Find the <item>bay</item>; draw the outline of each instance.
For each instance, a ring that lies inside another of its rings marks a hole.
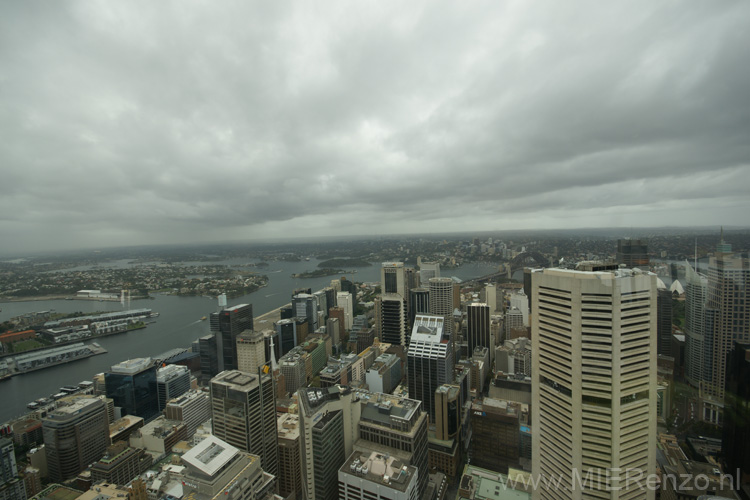
[[[208,321],[199,320],[217,309],[217,299],[206,297],[185,297],[157,294],[153,299],[132,301],[131,308],[149,308],[160,314],[156,321],[143,329],[106,337],[96,340],[108,353],[14,377],[0,383],[0,423],[27,413],[26,405],[33,400],[59,392],[59,388],[66,385],[75,385],[109,369],[111,365],[129,359],[154,356],[177,347],[189,347],[194,340],[209,333]],[[269,277],[269,285],[248,295],[229,300],[229,305],[248,303],[253,304],[253,312],[256,317],[289,303],[294,288],[310,288],[315,291],[327,286],[332,279],[338,279],[341,275],[307,279],[291,278],[293,274],[317,269],[317,259],[299,262],[273,262],[257,271]],[[117,311],[125,308],[118,302],[110,302],[67,300],[0,302],[0,322],[22,314],[53,309],[59,313]],[[489,274],[497,268],[494,264],[472,263],[453,269],[446,269],[440,274],[465,280]],[[353,282],[378,282],[380,278],[380,266],[376,264],[344,275]],[[248,259],[209,263],[239,266],[249,263]],[[256,329],[271,328],[273,325],[256,325]],[[128,265],[118,260],[115,265],[120,268]]]

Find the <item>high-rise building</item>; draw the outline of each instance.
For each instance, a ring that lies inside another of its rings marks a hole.
[[[402,297],[396,294],[382,295],[378,303],[379,309],[379,337],[382,342],[399,345],[408,345],[408,336],[406,332],[406,307]]]
[[[423,284],[427,284],[431,278],[440,277],[440,262],[426,262],[420,260],[419,264],[419,272],[420,282]]]
[[[419,474],[417,468],[405,464],[396,457],[374,451],[364,454],[355,451],[348,458],[338,471],[338,499],[345,500],[418,500],[418,478]]]
[[[254,331],[245,331],[236,338],[237,350],[238,370],[247,373],[257,373],[258,369],[264,365],[266,361],[265,352],[265,342],[263,333]],[[290,324],[294,332],[294,320],[286,320],[280,320],[277,324],[277,332],[279,323]],[[291,341],[294,342],[293,336]]]
[[[487,304],[474,302],[467,305],[467,336],[469,353],[473,353],[475,347],[485,347],[487,348],[494,347],[490,337],[490,308]]]
[[[167,365],[157,370],[156,375],[157,401],[158,411],[163,411],[168,401],[177,397],[189,391],[191,382],[190,377],[190,373],[187,367],[179,365]]]
[[[409,290],[408,309],[408,316],[407,331],[411,332],[414,322],[415,316],[418,314],[429,314],[429,288],[415,288]]]
[[[317,297],[311,294],[305,293],[297,293],[292,298],[292,304],[296,318],[306,318],[308,322],[309,331],[314,333],[318,328],[318,310]]]
[[[115,407],[120,407],[122,415],[133,415],[138,416],[148,421],[158,414],[157,383],[156,377],[157,367],[152,358],[137,358],[112,365],[110,371],[105,373],[105,381],[107,397],[113,399]]]
[[[184,497],[196,500],[208,500],[219,498],[226,500],[273,500],[276,483],[275,477],[263,468],[261,459],[253,454],[244,453],[235,447],[215,436],[209,436],[182,456],[182,461],[187,466],[182,479]]]
[[[6,438],[0,437],[0,499],[5,500],[26,500],[27,497],[24,482],[19,477],[14,451],[14,445],[12,441]]]
[[[203,385],[207,384],[210,379],[219,373],[218,355],[216,337],[212,333],[199,338],[198,341],[201,372],[200,381]]]
[[[591,498],[630,499],[654,498],[654,491],[646,490],[634,482],[627,482],[617,471],[638,470],[647,476],[656,472],[656,275],[626,269],[592,272],[581,270],[546,269],[532,273],[532,422],[534,426],[532,449],[532,472],[559,482],[553,485],[543,484],[533,492],[533,498],[554,500]]]
[[[354,314],[354,303],[352,294],[348,292],[338,292],[336,296],[337,298],[337,307],[343,309],[344,313],[344,327],[346,331],[351,330],[353,322]]]
[[[685,348],[686,354],[685,365],[685,377],[690,384],[697,388],[702,380],[708,380],[710,361],[707,356],[705,337],[705,314],[707,290],[707,277],[697,272],[690,264],[686,262],[685,311]]]
[[[304,485],[306,489],[306,498],[325,499],[336,499],[338,492],[337,471],[351,453],[356,438],[361,409],[360,405],[356,404],[355,393],[348,388],[339,385],[326,388],[301,388],[298,392],[301,437],[303,441],[304,471]]]
[[[647,243],[638,239],[634,240],[628,239],[619,239],[617,245],[616,264],[625,264],[625,266],[629,268],[636,267],[642,267],[647,268],[649,265],[649,260]]]
[[[732,253],[730,245],[724,242],[723,237],[715,254],[709,261],[705,335],[706,349],[710,351],[711,362],[709,376],[700,389],[700,395],[703,419],[716,424],[720,424],[724,397],[727,357],[735,342],[746,343],[750,342],[750,312],[747,293],[750,276],[750,260],[746,254]]]
[[[49,479],[54,482],[62,482],[76,476],[89,465],[101,458],[110,443],[110,436],[105,403],[101,398],[79,398],[69,405],[60,407],[54,410],[43,419],[43,429]]]
[[[488,398],[484,398],[481,402],[476,401],[471,404],[471,415],[472,437],[470,445],[471,455],[471,463],[477,466],[503,473],[507,473],[509,468],[518,468],[520,456],[520,433],[522,410],[521,403]]]
[[[453,352],[449,336],[444,330],[445,319],[441,316],[435,315],[416,315],[407,354],[407,374],[409,397],[422,402],[424,410],[428,413],[431,422],[435,422],[435,403],[434,398],[435,390],[441,385],[451,382],[453,378],[453,367],[454,363]]]
[[[220,311],[211,313],[210,318],[210,327],[216,338],[216,346],[218,358],[218,371],[236,370],[238,366],[236,347],[236,337],[246,330],[253,330],[253,311],[252,304],[240,304],[235,306],[224,308]]]
[[[454,282],[451,278],[445,277],[438,277],[429,279],[429,288],[430,314],[443,316],[445,320],[443,326],[443,333],[449,336],[450,340],[455,343],[453,328],[453,313],[454,309],[453,300],[453,288]]]
[[[210,385],[213,435],[246,452],[261,456],[263,470],[276,476],[278,465],[278,451],[274,386],[272,377],[267,374],[250,374],[234,370],[222,372],[212,379]]]
[[[293,493],[295,498],[304,499],[304,491],[302,477],[302,463],[299,418],[298,414],[284,413],[279,416],[277,421],[279,450],[279,463],[278,474],[279,494],[284,498],[289,498]]]
[[[657,353],[660,355],[673,357],[672,348],[672,294],[669,289],[659,289],[657,292]]]
[[[211,418],[211,414],[210,399],[208,393],[201,391],[194,390],[184,394],[179,397],[168,402],[164,410],[164,414],[167,419],[179,421],[183,422],[186,426],[187,437],[189,438],[193,436],[200,425],[207,421]]]
[[[497,287],[493,284],[487,284],[485,287],[485,301],[489,307],[491,316],[496,314],[502,311],[502,307],[498,307],[498,300]]]
[[[724,470],[732,474],[740,473],[740,478],[735,479],[741,486],[750,487],[750,448],[747,443],[750,439],[750,344],[735,343],[734,348],[729,355],[726,377],[724,419],[722,446],[722,454],[725,466]]]

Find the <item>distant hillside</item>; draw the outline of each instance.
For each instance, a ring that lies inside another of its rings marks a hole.
[[[335,258],[327,260],[318,263],[318,267],[323,268],[327,268],[346,269],[356,267],[368,267],[372,265],[370,262],[361,259],[355,258]]]

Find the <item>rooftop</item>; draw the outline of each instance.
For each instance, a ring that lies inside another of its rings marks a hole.
[[[414,480],[417,470],[415,467],[406,465],[396,458],[387,454],[381,454],[374,451],[368,456],[361,455],[357,452],[352,453],[349,458],[340,469],[341,472],[354,476],[358,476],[374,483],[384,484],[395,490],[404,492]]]
[[[127,374],[135,374],[149,368],[152,364],[152,358],[136,358],[134,359],[124,361],[111,366],[110,373]]]
[[[207,475],[212,476],[238,454],[239,450],[225,442],[214,436],[208,436],[193,448],[182,456],[183,461],[194,468]]]

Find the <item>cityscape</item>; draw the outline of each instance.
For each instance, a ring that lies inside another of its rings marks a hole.
[[[0,14],[0,500],[750,500],[750,64],[750,2],[477,0],[472,2],[367,0],[288,1],[6,0]]]
[[[4,496],[10,499],[97,496],[160,499],[231,497],[268,499],[363,498],[417,499],[648,498],[743,498],[750,483],[747,458],[750,346],[745,310],[748,257],[749,230],[721,229],[665,232],[649,239],[616,237],[617,231],[487,234],[283,244],[126,248],[30,256],[2,261],[0,391],[3,402]],[[252,277],[257,288],[230,299],[236,277]],[[229,277],[186,295],[186,285],[212,276]],[[351,269],[317,275],[333,261]],[[159,339],[174,323],[177,335],[164,342]],[[118,340],[135,346],[125,358]],[[159,312],[166,299],[180,306]]]

